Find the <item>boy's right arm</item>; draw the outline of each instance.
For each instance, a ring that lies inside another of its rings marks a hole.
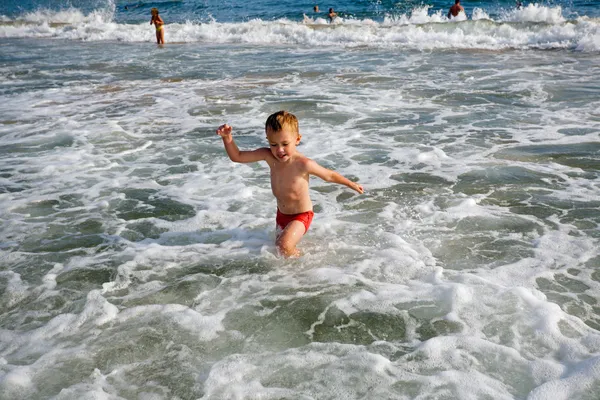
[[[240,151],[233,139],[231,132],[232,132],[232,127],[226,124],[219,126],[216,132],[222,138],[225,149],[230,159],[235,162],[244,163],[256,162],[259,161],[266,160],[271,153],[268,148],[261,148],[251,151]]]

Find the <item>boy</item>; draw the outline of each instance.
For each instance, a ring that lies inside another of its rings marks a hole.
[[[314,175],[326,181],[345,185],[361,194],[364,192],[363,187],[351,181],[334,171],[325,168],[298,152],[296,147],[300,142],[301,136],[299,132],[297,118],[292,114],[285,111],[279,111],[269,116],[265,125],[266,136],[269,143],[269,148],[264,147],[251,151],[240,151],[234,141],[231,133],[233,128],[226,124],[219,127],[216,132],[222,139],[229,158],[234,162],[247,163],[265,160],[270,167],[271,185],[272,191],[277,201],[277,212],[276,223],[278,230],[276,245],[281,254],[287,257],[301,255],[296,246],[309,227],[314,216],[312,203],[309,194],[309,176]]]

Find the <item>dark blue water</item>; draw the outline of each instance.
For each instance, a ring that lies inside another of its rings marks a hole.
[[[248,1],[238,0],[222,0],[141,1],[79,0],[60,1],[52,0],[32,0],[14,1],[4,0],[1,13],[11,19],[27,13],[40,10],[50,10],[55,11],[73,9],[77,9],[86,14],[99,10],[114,10],[114,23],[137,23],[149,18],[149,10],[153,7],[158,7],[162,15],[169,23],[206,22],[213,20],[221,22],[239,22],[253,19],[272,20],[284,18],[294,21],[301,20],[305,14],[313,17],[313,6],[318,3],[321,15],[325,16],[328,8],[332,7],[343,18],[383,20],[386,16],[410,14],[413,9],[428,5],[430,14],[439,10],[445,14],[454,1],[450,0],[408,0],[404,1],[386,0],[333,1],[322,3],[317,1],[267,0]],[[600,5],[598,1],[586,0],[545,0],[534,3],[550,7],[561,7],[563,16],[570,19],[585,15],[591,17],[600,17]],[[494,19],[516,6],[513,0],[479,0],[477,1],[464,1],[462,4],[469,18],[477,7]],[[524,7],[531,2],[523,1]]]

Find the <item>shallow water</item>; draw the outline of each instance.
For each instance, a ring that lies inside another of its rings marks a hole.
[[[251,8],[231,2],[227,18],[186,20],[184,9],[215,9],[210,3],[178,2],[143,4],[165,10],[167,46],[157,48],[145,12],[126,20],[121,3],[73,4],[71,9],[39,11],[40,2],[16,11],[7,9],[0,25],[0,72],[0,249],[0,398],[15,399],[390,399],[595,399],[600,391],[600,255],[598,251],[600,236],[600,77],[597,8],[582,3],[529,5],[517,15],[504,3],[481,4],[479,15],[468,7],[466,21],[445,21],[444,13],[415,7],[401,11],[384,2],[366,4],[333,25],[295,15],[274,16],[279,8],[263,2]],[[270,113],[284,108],[299,116],[302,138],[300,152],[363,184],[365,195],[312,178],[311,190],[316,216],[301,244],[302,258],[289,261],[277,257],[273,242],[275,206],[266,165],[230,163],[215,132],[217,125],[230,123],[240,148],[265,146],[264,121]]]

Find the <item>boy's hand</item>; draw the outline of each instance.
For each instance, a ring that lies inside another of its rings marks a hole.
[[[227,124],[223,124],[217,129],[216,133],[224,139],[231,139],[232,127]]]
[[[359,194],[363,194],[364,192],[364,190],[362,186],[357,184],[355,184],[354,190],[356,190]]]

